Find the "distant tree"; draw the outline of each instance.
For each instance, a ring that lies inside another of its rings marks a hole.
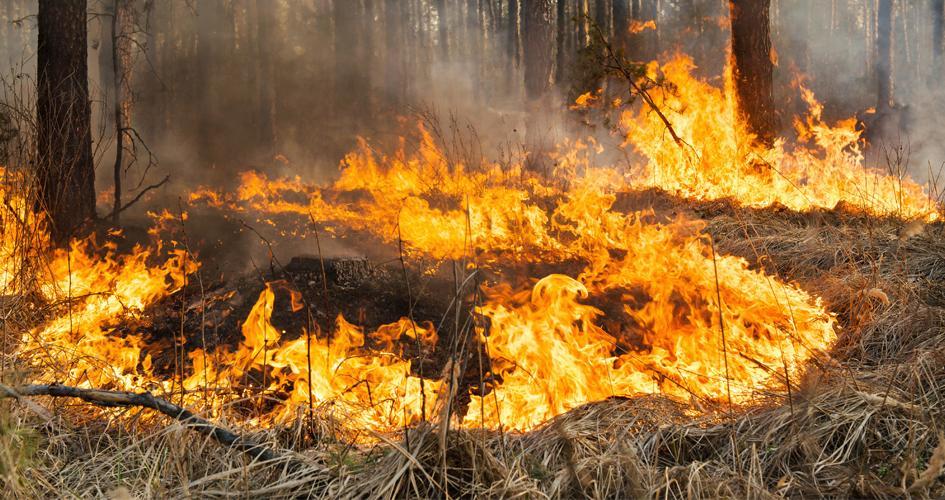
[[[276,137],[275,126],[275,95],[273,59],[273,35],[274,29],[273,8],[269,3],[258,0],[254,0],[256,31],[254,39],[254,48],[256,91],[256,101],[258,108],[256,112],[258,126],[257,130],[259,145],[267,161],[274,153]]]
[[[892,74],[893,64],[892,41],[892,0],[879,0],[877,15],[877,37],[876,41],[877,51],[877,62],[876,66],[877,76],[877,94],[878,100],[877,111],[881,113],[893,106],[893,97]]]
[[[555,9],[554,0],[525,0],[523,16],[524,78],[526,97],[531,100],[541,98],[548,89],[553,66],[553,53],[555,29]]]
[[[932,85],[940,84],[943,76],[943,50],[945,50],[943,46],[943,37],[945,37],[945,5],[945,0],[932,0],[932,15],[933,29],[932,36],[933,58],[933,63]]]
[[[91,142],[89,89],[88,89],[86,0],[40,0],[38,4],[37,103],[37,174],[40,205],[48,215],[52,239],[58,244],[65,244],[85,222],[95,217],[94,169]]]
[[[629,10],[629,0],[613,0],[612,8],[613,28],[614,34],[613,36],[616,46],[625,50],[629,32],[630,11]]]
[[[567,1],[563,0],[556,1],[556,52],[555,75],[555,82],[561,84],[565,81],[567,58],[567,47],[566,43],[568,35],[567,8]]]
[[[732,37],[732,52],[736,92],[739,108],[751,130],[761,142],[769,144],[773,141],[777,133],[778,124],[773,101],[773,65],[771,51],[769,11],[770,0],[729,0]]]

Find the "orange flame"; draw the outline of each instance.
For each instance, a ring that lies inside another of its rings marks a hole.
[[[468,411],[457,417],[464,426],[526,430],[578,405],[613,396],[658,393],[694,401],[742,403],[796,380],[806,362],[822,357],[835,339],[835,321],[817,299],[796,286],[752,268],[741,258],[717,254],[701,222],[678,218],[667,220],[649,211],[627,213],[614,206],[620,193],[653,186],[688,199],[731,199],[753,208],[779,204],[795,210],[832,207],[841,201],[870,213],[934,220],[938,213],[915,182],[866,168],[853,121],[824,124],[819,103],[805,90],[810,113],[795,124],[804,146],[758,146],[736,114],[731,93],[690,76],[690,60],[681,56],[662,66],[649,65],[653,77],[660,73],[672,84],[651,91],[686,146],[681,148],[667,135],[664,123],[646,108],[626,107],[622,116],[626,144],[646,160],[629,174],[591,162],[601,146],[593,141],[572,141],[559,148],[554,182],[517,165],[465,164],[448,158],[422,126],[417,151],[408,153],[405,139],[391,155],[377,154],[364,141],[344,159],[340,178],[329,186],[310,185],[297,178],[272,179],[257,172],[243,173],[240,187],[231,197],[203,187],[191,197],[225,209],[300,216],[332,228],[369,233],[388,243],[403,243],[407,256],[468,260],[500,272],[529,263],[545,263],[559,271],[539,277],[530,289],[493,284],[476,312],[487,320],[475,325],[475,335],[490,360],[486,391],[472,395]],[[160,376],[153,368],[147,339],[138,327],[142,311],[183,287],[198,265],[185,251],[137,247],[126,255],[90,239],[55,252],[41,245],[48,259],[40,291],[51,302],[61,301],[49,321],[23,336],[21,351],[30,355],[40,379],[84,386],[183,393],[186,402],[222,412],[225,392],[263,395],[279,403],[261,405],[256,424],[284,423],[306,410],[339,416],[345,430],[387,432],[438,414],[449,396],[446,380],[419,377],[400,344],[417,342],[432,351],[438,340],[433,326],[404,319],[367,333],[339,316],[331,333],[311,326],[296,332],[280,332],[271,321],[277,290],[289,289],[293,312],[305,307],[301,297],[284,283],[268,283],[242,325],[242,340],[237,347],[191,351],[188,377]],[[14,221],[4,212],[1,246],[4,284],[15,282],[18,238]],[[154,215],[158,225],[170,226],[176,217],[167,213]],[[17,201],[13,212],[26,221],[28,203]],[[212,389],[215,396],[196,398],[195,393]]]

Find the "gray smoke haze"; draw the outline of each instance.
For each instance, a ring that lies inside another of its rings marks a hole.
[[[398,136],[416,131],[416,113],[434,116],[446,130],[453,126],[489,160],[521,150],[528,127],[548,145],[564,137],[593,135],[610,147],[619,143],[604,126],[588,127],[566,112],[569,84],[553,85],[537,115],[526,107],[521,64],[510,64],[507,27],[502,18],[506,2],[448,2],[445,18],[432,2],[285,0],[266,2],[247,0],[135,0],[138,51],[133,59],[133,124],[159,161],[140,185],[147,185],[170,173],[173,181],[159,191],[150,206],[173,206],[198,184],[233,187],[237,173],[254,167],[272,176],[293,175],[324,182],[336,174],[341,157],[355,146],[358,135],[369,138],[381,151],[394,145]],[[791,114],[804,111],[790,83],[803,71],[807,84],[825,104],[828,122],[858,114],[869,126],[873,145],[867,157],[873,166],[885,166],[884,148],[901,148],[908,153],[908,170],[920,180],[937,171],[945,156],[942,134],[945,86],[933,69],[931,21],[928,1],[894,1],[893,38],[896,109],[879,116],[862,113],[876,104],[874,0],[831,1],[772,1],[772,39],[780,61],[776,73],[776,98],[784,104],[782,122],[789,129]],[[727,6],[717,0],[695,0],[687,2],[658,2],[658,33],[646,34],[648,57],[680,51],[694,56],[701,75],[718,84],[728,48]],[[89,75],[93,92],[95,129],[100,130],[98,190],[110,191],[113,150],[109,112],[112,100],[109,25],[111,1],[89,0]],[[33,77],[36,46],[35,0],[6,0],[0,59],[12,81],[17,71]],[[138,185],[147,163],[143,158],[126,172],[130,186]],[[285,254],[312,249],[309,240],[285,248]],[[440,23],[445,26],[447,49],[441,45]],[[336,246],[329,251],[341,254],[351,249]],[[470,10],[473,5],[485,5],[480,12]]]

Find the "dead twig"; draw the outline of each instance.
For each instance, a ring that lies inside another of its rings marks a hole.
[[[35,384],[13,387],[0,384],[0,399],[12,397],[19,399],[28,396],[73,397],[101,407],[143,407],[155,410],[179,421],[195,431],[213,438],[223,445],[237,449],[255,459],[266,461],[282,458],[282,454],[216,425],[187,409],[157,397],[148,392],[140,393],[91,389],[86,389],[56,384]]]

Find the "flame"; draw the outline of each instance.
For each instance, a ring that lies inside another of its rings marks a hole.
[[[637,20],[632,20],[628,29],[630,34],[637,34],[642,32],[646,30],[656,30],[656,24],[654,20],[649,20],[644,22]]]
[[[801,90],[810,112],[795,123],[801,145],[758,145],[736,113],[728,79],[722,90],[691,76],[692,62],[682,55],[663,65],[651,64],[648,71],[670,83],[650,90],[684,145],[672,141],[663,122],[649,109],[620,102],[625,145],[643,160],[629,172],[597,163],[602,146],[593,140],[571,140],[558,147],[553,176],[540,176],[516,162],[467,164],[445,153],[423,126],[415,149],[404,138],[390,154],[377,153],[363,140],[343,161],[339,179],[328,185],[309,184],[300,178],[272,178],[257,172],[244,172],[233,195],[201,187],[190,198],[223,209],[292,217],[324,225],[336,233],[358,231],[403,248],[407,257],[458,259],[489,268],[499,281],[484,287],[485,301],[476,305],[475,338],[489,360],[481,389],[469,395],[469,410],[455,417],[462,426],[527,430],[579,405],[609,397],[659,393],[695,403],[743,403],[797,381],[805,364],[823,358],[836,337],[836,323],[818,298],[791,284],[751,267],[744,259],[718,254],[702,222],[645,211],[627,212],[616,207],[620,194],[651,186],[684,198],[707,200],[728,198],[750,207],[781,205],[799,211],[845,204],[867,212],[931,221],[939,216],[918,183],[864,167],[860,136],[852,119],[828,125],[812,92]],[[49,320],[23,335],[20,350],[32,360],[36,381],[57,381],[74,385],[179,394],[182,400],[216,416],[238,397],[251,402],[253,424],[282,425],[307,411],[332,416],[358,439],[365,431],[390,432],[440,414],[455,389],[445,377],[418,371],[413,345],[424,355],[435,350],[439,337],[432,325],[405,318],[369,332],[338,315],[330,332],[321,331],[312,321],[294,331],[280,331],[271,321],[277,293],[288,293],[293,313],[307,312],[304,298],[286,282],[267,283],[242,325],[239,345],[191,350],[174,376],[155,368],[151,352],[167,347],[147,337],[145,311],[184,287],[199,265],[187,251],[155,244],[125,252],[91,238],[73,242],[68,249],[51,250],[42,230],[32,237],[15,228],[43,225],[3,186],[10,208],[0,216],[4,285],[16,283],[24,238],[36,238],[40,294],[53,305]],[[528,286],[512,286],[508,278],[538,262],[549,267]],[[165,212],[155,215],[154,237],[186,218]],[[196,332],[182,331],[171,341],[181,349]],[[589,106],[594,96],[589,93],[576,104]]]
[[[344,417],[345,426],[351,430],[391,431],[420,421],[425,412],[432,412],[440,386],[439,381],[425,380],[411,374],[411,362],[390,351],[402,336],[418,336],[425,342],[435,342],[436,335],[431,325],[419,326],[405,319],[393,324],[383,326],[371,335],[366,336],[361,329],[338,315],[332,336],[310,335],[304,331],[296,339],[286,340],[270,321],[275,298],[274,286],[285,286],[284,282],[266,285],[242,326],[243,341],[235,352],[219,351],[210,356],[214,364],[206,364],[207,355],[199,350],[191,353],[195,372],[183,382],[186,389],[195,390],[205,387],[230,387],[253,370],[269,375],[269,382],[261,388],[270,393],[286,393],[283,404],[256,423],[284,423],[296,417],[299,409],[309,405]],[[376,337],[386,351],[369,351],[364,347],[367,337]],[[215,367],[228,367],[221,371]]]
[[[681,54],[662,66],[652,62],[647,70],[654,78],[660,73],[671,85],[651,90],[655,100],[685,144],[682,148],[673,141],[659,117],[646,108],[627,109],[620,119],[626,132],[625,143],[648,159],[634,180],[635,185],[656,187],[683,197],[706,200],[730,198],[746,206],[763,207],[778,204],[800,211],[816,208],[833,208],[841,201],[875,215],[891,214],[907,218],[938,218],[935,205],[915,181],[864,166],[862,143],[855,119],[842,120],[831,127],[822,120],[822,106],[808,89],[802,89],[802,96],[809,106],[809,114],[803,119],[796,119],[795,124],[800,140],[810,143],[789,149],[782,140],[769,148],[757,144],[745,123],[737,116],[730,71],[726,72],[726,89],[717,88],[692,76],[693,62]]]

